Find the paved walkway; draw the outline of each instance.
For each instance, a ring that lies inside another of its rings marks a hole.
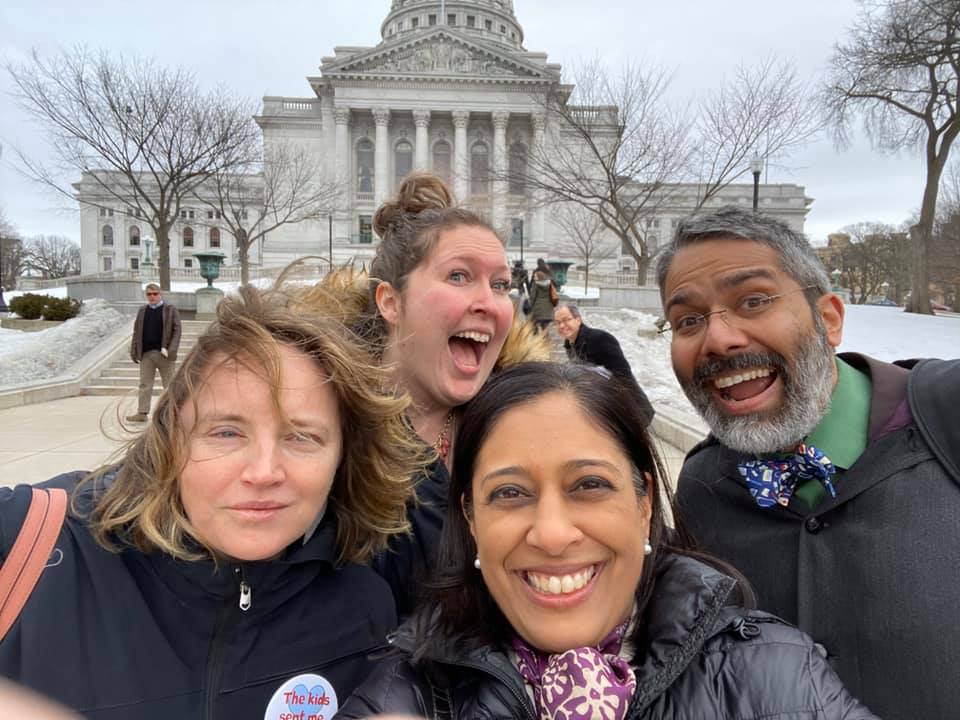
[[[0,410],[0,485],[40,482],[62,472],[73,470],[90,470],[105,462],[135,436],[123,428],[122,418],[136,411],[136,397],[135,393],[124,397],[82,396]],[[671,480],[675,480],[684,455],[680,450],[657,440]]]

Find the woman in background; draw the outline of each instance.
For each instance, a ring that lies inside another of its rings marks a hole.
[[[513,321],[514,309],[510,296],[511,274],[503,243],[489,224],[472,211],[456,206],[450,190],[439,176],[422,172],[409,175],[401,184],[396,197],[383,204],[374,215],[374,229],[381,238],[368,278],[337,271],[319,286],[321,304],[332,294],[341,298],[340,317],[366,339],[389,374],[391,386],[413,398],[407,414],[414,431],[433,456],[433,463],[414,479],[420,503],[411,507],[412,537],[395,539],[391,551],[378,559],[376,565],[393,587],[401,614],[411,611],[417,578],[434,555],[444,515],[449,480],[448,466],[458,421],[458,408],[477,394],[496,367],[528,359],[546,359],[550,348]]]

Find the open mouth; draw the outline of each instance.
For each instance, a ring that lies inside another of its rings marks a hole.
[[[522,573],[522,577],[528,585],[538,592],[544,594],[558,596],[570,594],[582,589],[591,582],[597,571],[597,566],[593,565],[581,571],[572,574],[554,575],[526,571]]]
[[[476,331],[463,331],[453,335],[448,342],[453,360],[457,367],[464,370],[476,370],[479,366],[484,353],[492,337],[490,334]]]
[[[777,372],[772,367],[739,370],[737,373],[713,378],[712,384],[724,400],[741,402],[759,395],[770,387],[777,378]]]

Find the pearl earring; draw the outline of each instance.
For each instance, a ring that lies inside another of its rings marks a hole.
[[[479,557],[477,556],[474,561],[473,564],[476,569],[479,570],[481,566]]]
[[[653,549],[651,544],[650,543],[648,539],[645,543],[644,548],[644,554],[648,556],[652,553]]]

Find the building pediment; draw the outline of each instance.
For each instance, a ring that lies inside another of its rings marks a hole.
[[[553,71],[523,60],[502,49],[476,43],[448,30],[438,30],[407,42],[384,44],[342,60],[324,64],[321,68],[324,78],[365,78],[454,79],[462,81],[498,82],[553,82],[559,79]]]

